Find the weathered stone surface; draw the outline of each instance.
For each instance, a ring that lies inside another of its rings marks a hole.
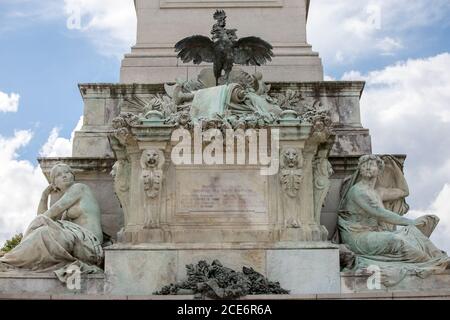
[[[339,271],[335,267],[339,262],[339,255],[336,249],[328,249],[324,248],[316,250],[292,250],[280,251],[276,250],[267,252],[267,277],[271,279],[277,279],[284,288],[291,291],[291,294],[331,293],[340,293],[340,278]]]
[[[427,279],[422,279],[416,276],[408,276],[396,286],[388,288],[382,285],[381,285],[380,289],[369,289],[368,284],[369,280],[372,284],[374,282],[370,281],[371,274],[366,274],[351,272],[341,272],[341,289],[342,293],[363,293],[374,296],[378,293],[386,293],[388,292],[397,296],[401,296],[405,297],[405,292],[409,292],[409,296],[417,297],[430,292],[450,292],[450,270],[445,271],[431,275]]]
[[[74,141],[72,148],[72,157],[97,158],[114,158],[114,155],[109,144],[108,135],[109,131],[105,130],[99,131],[87,131],[86,129],[82,129],[82,131],[76,131]]]
[[[176,214],[191,213],[197,213],[200,215],[203,213],[225,212],[225,214],[252,214],[256,217],[263,217],[268,215],[268,181],[267,177],[261,176],[259,170],[249,169],[233,170],[231,165],[226,171],[187,168],[177,171],[176,178]]]
[[[88,126],[105,125],[105,112],[106,100],[101,98],[96,99],[84,99],[84,113],[83,124]]]
[[[92,275],[86,275],[82,276],[79,290],[71,290],[52,273],[25,273],[10,272],[6,273],[0,273],[0,300],[2,295],[13,295],[18,298],[21,299],[28,296],[31,297],[35,295],[44,294],[49,296],[42,296],[42,299],[49,299],[51,295],[60,294],[83,295],[102,295],[104,286],[104,274]]]
[[[105,257],[105,272],[106,278],[105,289],[105,293],[115,295],[119,294],[134,295],[150,295],[168,283],[176,282],[177,266],[177,251],[151,250],[114,250],[116,251],[107,250],[107,254]]]
[[[203,260],[210,263],[214,260],[221,258],[224,266],[239,270],[244,266],[251,267],[273,281],[279,281],[284,288],[290,290],[292,294],[315,293],[340,293],[339,260],[338,247],[325,243],[310,243],[309,245],[298,243],[291,244],[265,245],[252,245],[242,246],[238,244],[220,245],[205,244],[189,245],[174,244],[170,245],[115,245],[106,250],[106,286],[105,293],[112,294],[149,295],[166,285],[182,281],[186,276],[185,266]]]
[[[335,142],[331,151],[331,156],[360,156],[366,154],[370,154],[372,151],[371,137],[368,130],[364,129],[336,129],[336,138]]]

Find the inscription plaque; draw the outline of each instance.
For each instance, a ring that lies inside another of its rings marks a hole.
[[[227,170],[177,170],[177,213],[206,213],[267,214],[267,177],[261,176],[258,170],[235,171]]]

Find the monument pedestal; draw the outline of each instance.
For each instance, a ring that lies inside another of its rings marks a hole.
[[[44,273],[24,272],[15,272],[8,272],[0,273],[0,295],[4,294],[9,295],[17,295],[18,298],[22,299],[26,299],[28,295],[32,297],[39,294],[54,295],[86,295],[99,296],[103,295],[104,289],[104,274],[98,274],[82,275],[79,284],[74,283],[72,288],[59,280],[53,272]],[[42,299],[50,299],[46,297],[42,297]]]
[[[218,258],[224,266],[240,272],[243,266],[251,267],[271,280],[280,282],[281,286],[293,294],[311,294],[340,293],[339,250],[337,246],[323,242],[305,242],[303,243],[249,244],[149,244],[135,245],[117,244],[106,249],[105,266],[105,294],[116,295],[151,295],[166,285],[187,279],[186,265],[195,264],[202,260],[210,263]]]
[[[409,292],[413,295],[419,296],[419,292],[428,293],[426,292],[444,291],[449,292],[450,284],[450,269],[431,275],[425,279],[423,279],[415,275],[408,275],[398,284],[392,287],[386,287],[381,284],[379,288],[370,288],[368,283],[374,284],[373,275],[368,273],[344,272],[341,273],[341,290],[342,294],[349,294],[362,293],[375,295],[377,294],[391,292]]]

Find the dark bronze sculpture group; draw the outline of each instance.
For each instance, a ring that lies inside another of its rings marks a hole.
[[[219,85],[219,79],[223,76],[226,83],[234,64],[259,66],[264,64],[271,60],[274,55],[272,51],[273,47],[267,42],[258,37],[251,36],[238,39],[235,29],[226,29],[226,13],[222,10],[217,10],[214,15],[216,22],[211,30],[212,38],[200,35],[195,35],[181,40],[175,46],[175,51],[178,52],[178,57],[185,63],[193,62],[195,64],[199,64],[203,62],[213,63],[214,74],[216,79],[216,85]]]
[[[278,282],[272,282],[262,275],[251,268],[243,267],[242,272],[237,272],[229,268],[224,267],[217,259],[210,264],[205,261],[201,261],[195,265],[186,265],[188,279],[176,284],[170,284],[154,294],[161,295],[189,295],[194,294],[200,298],[221,299],[234,299],[248,295],[254,295],[273,294],[277,295],[288,294],[290,292],[282,288]]]

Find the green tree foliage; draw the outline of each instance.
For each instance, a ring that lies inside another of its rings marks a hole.
[[[10,251],[18,245],[21,241],[23,237],[23,233],[22,235],[21,233],[16,235],[11,239],[6,241],[6,242],[3,247],[3,248],[0,249],[0,251],[2,251],[5,253]]]

